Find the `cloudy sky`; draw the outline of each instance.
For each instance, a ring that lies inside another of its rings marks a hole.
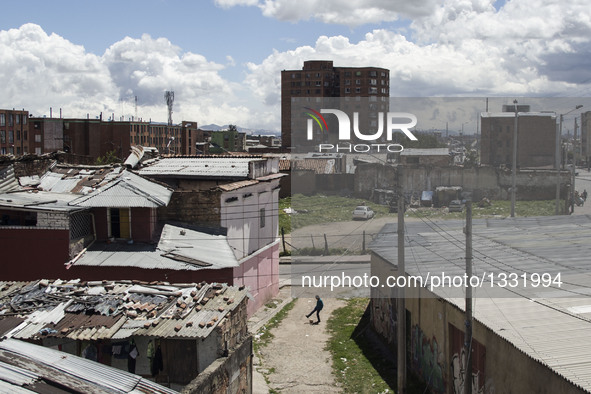
[[[138,115],[145,120],[167,121],[164,91],[175,90],[173,121],[193,120],[202,125],[235,123],[243,127],[280,130],[280,70],[301,69],[304,60],[321,59],[333,60],[335,66],[376,66],[390,69],[391,96],[445,96],[533,96],[574,98],[591,96],[591,13],[588,0],[563,2],[547,0],[488,1],[484,0],[348,0],[138,0],[87,2],[72,0],[21,0],[4,3],[0,17],[0,108],[24,108],[36,116],[49,115],[50,106],[56,115],[61,107],[64,117],[111,116],[127,118],[135,113],[134,96],[138,96]]]

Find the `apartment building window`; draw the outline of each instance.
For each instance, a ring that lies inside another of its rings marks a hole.
[[[345,85],[350,85],[351,84],[351,80],[350,79],[346,79],[345,81]]]
[[[377,80],[375,79],[370,79],[370,85],[377,85]]]
[[[386,73],[385,72],[381,72],[381,77],[386,77]]]
[[[264,228],[265,226],[265,208],[261,208],[260,211],[260,228]]]
[[[4,126],[6,125],[6,121],[5,114],[3,113],[1,114],[0,115],[0,126]]]
[[[315,92],[315,94],[320,94],[321,93],[321,89],[316,89]]]
[[[23,125],[26,125],[27,123],[27,116],[25,115],[23,115],[22,122]]]
[[[345,93],[351,93],[351,89],[349,88],[345,88]]]
[[[8,142],[12,144],[13,142],[14,144],[14,131],[10,130],[8,132]]]
[[[350,77],[352,75],[350,71],[347,71],[344,73],[345,77]]]
[[[356,71],[355,74],[357,76],[361,76],[362,75],[361,71]]]
[[[361,93],[361,88],[356,88],[355,91],[357,93]]]
[[[19,147],[17,147],[17,155],[20,155],[21,153],[21,148]]]
[[[315,77],[316,75],[316,78],[320,78],[321,77],[321,73],[316,73]]]
[[[294,73],[292,73],[291,76],[292,79],[295,79],[296,78],[296,74]]]
[[[376,77],[377,76],[377,72],[375,71],[370,71],[369,75],[372,77]]]
[[[35,150],[35,154],[37,155],[41,155],[42,153],[41,147],[36,147]]]
[[[16,124],[19,125],[20,123],[21,116],[22,115],[18,114],[16,116]]]
[[[355,85],[360,85],[361,84],[361,80],[360,79],[356,79],[355,83],[357,84]]]
[[[6,143],[6,135],[4,130],[0,130],[0,143]]]
[[[21,138],[21,134],[20,130],[17,130],[17,140],[19,140],[19,142]]]
[[[13,115],[11,114],[9,114],[8,119],[8,126],[13,126]]]
[[[321,81],[315,81],[315,86],[321,86]]]

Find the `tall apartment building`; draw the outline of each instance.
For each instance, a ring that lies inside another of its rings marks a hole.
[[[29,145],[29,112],[24,110],[14,110],[0,109],[0,155],[6,155],[8,154],[19,155],[31,152]]]
[[[555,162],[556,132],[556,113],[529,112],[529,107],[518,106],[517,167],[545,167],[553,166]],[[515,116],[514,106],[503,106],[503,112],[497,113],[481,113],[481,164],[495,166],[504,165],[510,167],[512,163],[513,146],[514,142]]]
[[[289,147],[292,143],[292,106],[299,102],[304,106],[305,101],[315,98],[342,97],[344,98],[363,97],[374,99],[389,97],[389,70],[375,67],[333,67],[333,61],[319,60],[305,61],[302,70],[282,70],[281,75],[281,129],[282,147]]]

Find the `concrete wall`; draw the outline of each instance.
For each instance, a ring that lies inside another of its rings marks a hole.
[[[181,391],[184,394],[198,394],[205,393],[228,394],[247,394],[252,393],[252,337],[248,336],[244,340],[235,350],[229,353],[228,357],[223,357],[216,360],[204,371]]]
[[[474,200],[480,200],[483,196],[492,199],[510,199],[511,171],[490,167],[467,168],[454,166],[449,167],[404,167],[401,172],[401,181],[405,192],[419,194],[424,190],[433,190],[439,186],[461,186],[464,191],[472,192]],[[516,174],[517,200],[550,200],[555,198],[556,182],[556,172],[552,170],[521,170]],[[373,189],[389,189],[394,190],[396,186],[397,167],[371,163],[359,165],[355,174],[355,195],[361,198],[371,199]],[[564,198],[570,178],[570,172],[564,171],[561,174],[561,194]]]
[[[465,354],[461,351],[465,318],[464,312],[446,300],[435,297],[424,288],[408,290],[406,296],[407,326],[411,328],[407,335],[407,360],[411,360],[406,369],[429,385],[429,391],[433,393],[459,393],[463,392]],[[473,393],[582,393],[584,392],[550,369],[527,355],[478,321],[474,319],[473,328],[473,368],[472,375]],[[394,289],[374,288],[372,292],[372,298],[370,306],[372,328],[395,355],[396,347],[396,302]],[[372,275],[394,275],[396,267],[378,256],[372,255],[371,265]]]
[[[241,263],[239,267],[234,268],[234,280],[233,284],[236,286],[245,286],[250,289],[250,294],[254,297],[254,301],[251,300],[248,304],[248,316],[250,316],[259,308],[278,294],[279,290],[279,241],[277,241],[258,252]]]
[[[219,226],[227,228],[227,237],[237,259],[241,259],[274,242],[278,236],[278,221],[279,179],[269,182],[262,182],[254,185],[223,193],[221,197],[221,216]]]

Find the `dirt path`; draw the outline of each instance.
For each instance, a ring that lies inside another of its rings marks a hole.
[[[332,372],[332,363],[330,353],[324,349],[329,336],[326,331],[326,322],[332,311],[345,305],[345,301],[334,299],[324,299],[324,308],[320,315],[322,322],[318,325],[311,325],[305,316],[314,308],[316,300],[309,298],[297,298],[293,308],[284,319],[279,326],[272,331],[275,336],[268,345],[261,350],[261,369],[267,376],[270,382],[270,388],[285,393],[337,393],[341,391],[335,386],[335,382]]]

